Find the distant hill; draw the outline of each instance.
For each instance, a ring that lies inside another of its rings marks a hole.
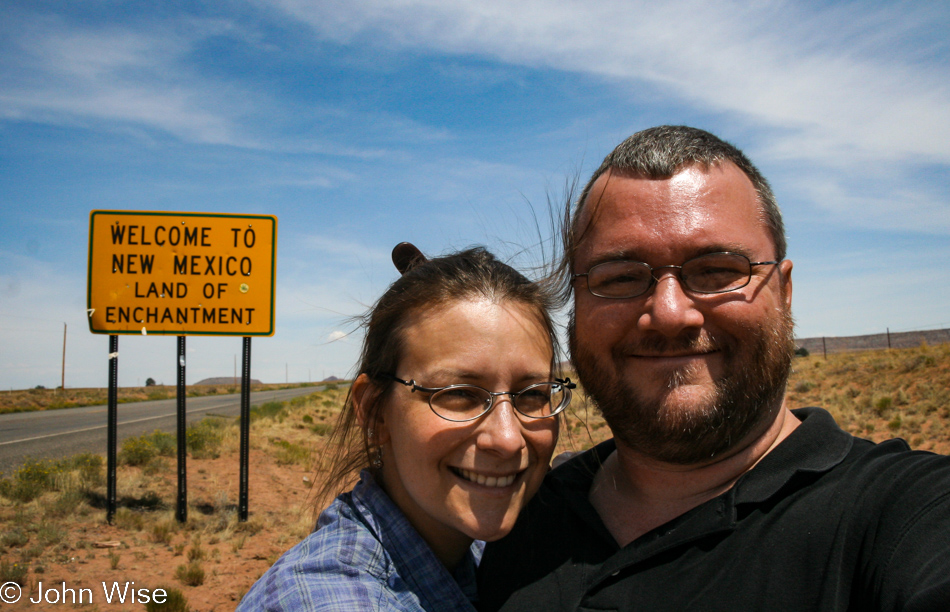
[[[199,385],[236,385],[241,383],[241,378],[227,377],[217,377],[213,378],[207,378],[192,384]],[[253,385],[258,385],[263,384],[258,379],[251,379],[250,383]]]

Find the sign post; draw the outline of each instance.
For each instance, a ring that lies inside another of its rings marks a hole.
[[[110,334],[108,470],[108,520],[115,514],[115,474],[118,334],[178,335],[178,492],[176,517],[183,523],[187,518],[185,414],[185,335],[242,336],[245,351],[241,397],[241,520],[247,520],[247,457],[249,453],[250,337],[274,335],[277,220],[275,216],[201,213],[94,210],[90,214],[87,292],[87,312],[91,333]]]
[[[112,524],[116,511],[116,480],[117,458],[116,454],[117,440],[117,385],[118,363],[118,335],[109,335],[108,401],[107,424],[107,523]]]
[[[176,423],[178,492],[176,500],[176,519],[182,524],[187,521],[187,472],[186,463],[187,453],[186,420],[186,336],[177,336],[177,343],[177,418]]]
[[[238,515],[239,521],[246,522],[248,518],[249,462],[249,435],[250,413],[250,377],[251,355],[251,338],[246,336],[243,340],[242,361],[241,412],[240,449],[240,470]]]

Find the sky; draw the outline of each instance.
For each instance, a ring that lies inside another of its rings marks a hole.
[[[108,336],[90,333],[86,319],[86,273],[90,210],[142,210],[275,215],[278,219],[275,335],[252,340],[252,377],[267,382],[297,382],[352,375],[361,339],[356,319],[397,276],[389,256],[394,244],[409,240],[430,256],[480,243],[525,269],[551,259],[550,210],[560,210],[567,182],[586,179],[611,149],[635,131],[660,124],[685,124],[707,129],[743,149],[770,181],[785,215],[793,271],[796,336],[841,336],[950,327],[950,5],[945,2],[700,1],[294,0],[171,2],[0,0],[0,327],[0,390],[59,386],[64,368],[66,387],[106,387]],[[118,385],[175,384],[177,356],[174,337],[119,336]],[[240,337],[188,337],[187,381],[233,374],[241,352]]]

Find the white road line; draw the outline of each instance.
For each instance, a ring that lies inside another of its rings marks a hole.
[[[31,441],[65,435],[100,429],[107,428],[108,424],[97,426],[63,432],[4,442],[0,442],[0,446]],[[172,416],[176,416],[177,413],[166,414],[117,423],[117,426],[132,424],[162,418],[167,418]],[[186,414],[190,414],[195,412],[206,411],[216,407],[210,407],[208,408],[198,408],[191,410],[186,410]]]

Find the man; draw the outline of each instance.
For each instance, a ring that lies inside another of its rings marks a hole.
[[[606,419],[615,437],[553,470],[509,537],[488,547],[480,569],[479,588],[484,609],[527,610],[753,611],[797,610],[950,610],[950,458],[910,450],[900,439],[877,445],[842,432],[823,409],[790,410],[784,398],[793,349],[791,261],[786,260],[782,219],[767,181],[738,149],[699,129],[663,126],[635,134],[610,154],[585,187],[566,230],[564,262],[575,301],[568,332],[572,357],[585,388]]]

